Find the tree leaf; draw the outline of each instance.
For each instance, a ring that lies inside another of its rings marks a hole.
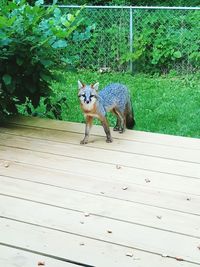
[[[182,57],[182,53],[179,51],[175,51],[177,52],[173,52],[175,53],[173,54],[175,58],[181,58]]]
[[[35,2],[35,6],[40,6],[44,4],[44,0],[38,0]]]
[[[60,18],[62,14],[60,9],[59,8],[55,8],[54,13],[54,17],[58,19],[59,18]]]
[[[23,59],[18,57],[16,60],[17,65],[20,66],[23,64]]]
[[[57,48],[65,48],[67,46],[67,42],[64,40],[59,40],[55,42],[52,44],[52,47],[56,49]]]
[[[4,74],[2,78],[5,84],[6,85],[10,85],[12,81],[12,77],[8,74],[5,74],[5,76]]]
[[[43,66],[48,67],[52,66],[54,63],[52,60],[44,59],[40,59],[40,63],[41,62]]]
[[[40,76],[44,81],[49,82],[52,80],[51,76],[46,74],[42,72],[40,72]]]

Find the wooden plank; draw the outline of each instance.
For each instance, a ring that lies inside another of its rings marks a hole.
[[[128,130],[122,135],[112,131],[112,135],[114,138],[139,141],[150,143],[168,145],[179,147],[183,147],[193,149],[200,149],[200,139],[194,138],[183,137],[170,135],[166,135],[155,133],[146,132],[138,131]],[[85,125],[84,124],[61,121],[31,117],[20,116],[18,117],[10,117],[10,123],[17,125],[24,125],[28,126],[44,128],[49,129],[55,129],[63,131],[67,131],[80,133],[84,133],[84,129]],[[102,127],[94,125],[92,129],[93,135],[105,136]]]
[[[73,264],[59,260],[53,259],[49,257],[45,257],[45,256],[34,253],[33,253],[19,249],[14,248],[1,245],[0,246],[0,266],[5,267],[35,267],[40,266],[39,263],[44,263],[43,267],[44,266],[53,267],[73,267],[78,266]]]
[[[1,187],[0,190],[1,208],[2,216],[11,216],[7,214],[9,211],[8,205],[5,205],[4,196],[8,204],[10,200],[5,197],[7,196],[11,196],[16,199],[17,204],[17,198],[28,200],[38,203],[45,203],[52,206],[57,206],[62,208],[79,212],[83,215],[85,213],[89,213],[97,217],[107,218],[109,220],[118,220],[122,222],[122,226],[127,223],[133,224],[141,226],[141,229],[148,227],[152,229],[156,229],[168,231],[174,233],[196,237],[200,237],[200,228],[199,230],[200,220],[199,216],[161,209],[154,207],[148,207],[135,203],[127,202],[122,200],[103,197],[104,196],[97,196],[75,191],[71,191],[46,185],[36,184],[24,181],[18,181],[11,179],[1,178],[0,183]],[[10,206],[15,209],[16,208],[16,204]],[[32,212],[33,208],[29,210]],[[20,212],[18,209],[16,213]],[[29,217],[31,218],[35,215]]]
[[[18,246],[36,248],[40,251],[47,251],[38,241],[44,241],[47,236],[52,243],[60,239],[63,248],[68,241],[67,251],[72,251],[69,259],[80,260],[79,255],[84,254],[81,259],[85,262],[99,266],[136,266],[145,267],[149,265],[149,260],[155,266],[179,266],[180,262],[159,255],[169,255],[174,258],[179,257],[187,260],[185,267],[194,262],[198,266],[200,262],[198,247],[199,243],[199,216],[194,215],[199,210],[200,204],[199,197],[195,196],[187,200],[187,188],[192,181],[192,191],[199,195],[198,187],[194,190],[194,183],[198,185],[200,177],[181,173],[183,166],[195,167],[193,165],[185,163],[179,167],[177,175],[170,175],[163,172],[164,160],[160,171],[156,166],[160,161],[149,160],[147,168],[152,163],[156,169],[142,170],[138,166],[145,163],[145,155],[138,155],[142,158],[128,157],[128,166],[126,166],[127,158],[122,156],[126,154],[146,154],[143,140],[138,141],[143,145],[141,152],[138,147],[137,152],[119,153],[120,149],[116,145],[114,149],[106,149],[105,143],[101,147],[102,137],[100,137],[99,147],[92,143],[88,152],[88,146],[79,151],[80,146],[75,144],[80,125],[75,126],[75,139],[73,133],[68,133],[74,125],[68,124],[69,130],[61,129],[53,134],[63,133],[61,141],[55,139],[48,141],[49,136],[54,139],[51,128],[46,130],[47,125],[42,130],[44,136],[49,133],[46,138],[41,139],[38,131],[34,139],[19,137],[16,144],[11,137],[3,139],[0,154],[0,158],[13,161],[6,166],[3,160],[0,169],[6,175],[12,175],[15,179],[1,176],[0,179],[3,185],[0,189],[1,194],[0,201],[0,209],[2,216],[10,216],[10,220],[2,219],[8,223],[2,226],[4,242],[18,242]],[[152,182],[151,177],[143,178],[146,173],[156,176],[157,181],[163,177],[170,177],[172,184],[167,189],[173,188],[173,177],[177,178],[175,184],[182,180],[186,183],[182,188],[185,194],[165,190],[161,191],[149,186]],[[189,141],[186,146],[181,141],[178,146],[187,147],[188,154],[193,156],[178,156],[187,149],[179,149],[171,150],[168,146],[164,153],[164,157],[174,158],[173,153],[177,159],[194,161],[199,152],[195,148],[194,143]],[[145,258],[138,261],[131,257],[120,258],[122,250],[129,248]],[[48,243],[48,253],[58,253],[60,257],[64,257],[64,251],[60,252],[57,246]],[[125,152],[131,139],[127,139],[126,143],[123,147],[124,135],[116,140]],[[163,157],[157,146],[149,144],[153,152],[153,157]],[[89,244],[88,248],[83,253],[82,246],[74,241],[81,237],[83,242]],[[83,224],[86,228],[80,228],[79,214],[88,222]],[[122,190],[121,182],[129,180],[128,190]],[[175,139],[170,139],[162,146],[175,145]],[[108,191],[108,196],[100,193],[106,189],[107,184],[113,189]],[[71,138],[69,144],[64,144],[65,133]],[[106,230],[110,224],[114,232],[108,236]],[[109,151],[109,165],[103,160]],[[76,150],[72,156],[66,153],[68,146],[71,152]],[[84,218],[84,211],[93,214],[87,218]],[[8,222],[12,222],[10,226],[14,233],[8,231],[9,226]],[[136,161],[136,166],[132,167],[131,159]],[[162,209],[150,206],[163,205]],[[189,147],[193,147],[194,154],[190,152]],[[175,165],[169,170],[174,173]],[[35,146],[41,152],[33,151]],[[14,197],[6,197],[5,194],[10,194]],[[140,183],[141,176],[145,185]],[[7,149],[3,149],[6,140]],[[12,147],[19,146],[20,149],[10,147],[10,142]],[[116,159],[120,158],[120,163],[116,163]],[[14,165],[18,168],[14,174]],[[192,173],[199,172],[198,167]],[[170,210],[176,207],[178,212]],[[159,260],[173,260],[171,262],[161,261]],[[24,236],[29,239],[27,244]],[[106,178],[112,180],[107,183]],[[132,258],[132,262],[125,261]],[[15,164],[20,161],[24,164]],[[29,182],[18,179],[27,179]],[[159,210],[162,214],[156,215]],[[141,185],[136,185],[137,180]],[[58,234],[62,233],[63,239]],[[91,257],[86,257],[94,252]],[[101,129],[97,126],[97,132]],[[41,183],[49,183],[49,186]],[[18,240],[20,233],[22,238]],[[27,169],[32,164],[31,169]],[[148,184],[145,179],[149,179]],[[106,258],[102,258],[102,253]],[[36,173],[32,174],[35,169]],[[48,150],[45,146],[49,146]]]
[[[146,155],[156,157],[160,157],[170,159],[174,159],[191,162],[195,162],[200,163],[200,150],[197,150],[189,148],[181,148],[173,146],[161,145],[157,144],[145,143],[136,141],[132,141],[120,139],[116,139],[111,145],[105,144],[105,138],[99,136],[93,137],[89,140],[92,141],[86,146],[88,147],[99,148],[107,150],[124,152],[134,154]],[[80,141],[83,135],[78,133],[66,132],[42,128],[30,127],[32,128],[21,126],[11,125],[6,128],[1,128],[1,133],[6,133],[12,135],[16,135],[25,137],[34,138],[62,143],[66,143],[79,145],[79,141]]]
[[[147,267],[150,261],[153,267],[181,267],[194,267],[196,264],[184,261],[180,262],[174,259],[168,257],[164,257],[146,252],[133,249],[128,247],[124,247],[113,244],[87,238],[63,232],[48,229],[5,219],[1,219],[0,224],[2,231],[1,238],[2,242],[11,244],[13,245],[31,249],[37,251],[54,255],[65,258],[69,258],[72,260],[86,263],[95,266],[103,267],[107,266],[112,267],[130,266]],[[127,257],[126,253],[132,251],[135,257]],[[84,246],[80,246],[80,243],[84,243]],[[55,241],[59,240],[59,242]]]
[[[27,149],[33,151],[43,152],[52,154],[63,158],[68,157],[67,161],[71,158],[77,158],[81,160],[86,160],[106,165],[110,164],[117,165],[121,165],[128,168],[137,168],[142,169],[179,175],[192,177],[196,178],[200,178],[200,164],[193,163],[189,162],[185,162],[174,160],[170,160],[159,158],[149,157],[145,155],[137,155],[119,152],[120,151],[106,151],[106,157],[104,150],[85,146],[67,144],[63,144],[57,143],[50,141],[45,141],[36,139],[32,139],[24,137],[0,134],[0,145],[4,146],[8,146],[14,148],[20,148]]]
[[[168,191],[176,193],[182,193],[183,195],[182,199],[191,199],[195,195],[200,196],[200,179],[192,179],[185,177],[160,173],[153,173],[146,171],[135,169],[131,176],[125,176],[127,175],[120,176],[121,169],[118,169],[119,176],[115,175],[110,178],[107,174],[97,177],[91,174],[81,174],[70,169],[69,171],[61,170],[52,170],[51,165],[44,168],[39,166],[30,165],[34,160],[34,154],[31,154],[30,164],[26,164],[18,162],[14,162],[0,161],[0,173],[3,175],[19,178],[27,179],[27,180],[50,184],[76,190],[80,190],[97,194],[102,192],[106,195],[116,198],[118,197],[122,198],[126,197],[127,200],[131,200],[131,196],[140,191],[145,191],[148,195],[148,190],[154,189],[154,195],[162,195],[162,191],[169,193]],[[129,187],[125,194],[122,195],[122,189],[125,185]],[[5,167],[7,162],[10,167]],[[129,191],[130,193],[130,199],[129,196]]]
[[[85,176],[89,176],[88,171],[90,169],[90,177],[99,177],[101,172],[102,177],[109,179],[108,170],[113,172],[111,178],[119,175],[120,176],[127,175],[126,172],[113,168],[108,165],[102,166],[96,163],[89,164],[83,161],[80,165],[80,161],[75,159],[63,160],[59,157],[48,155],[41,154],[37,152],[32,152],[28,151],[18,150],[9,149],[6,154],[5,151],[0,151],[0,157],[2,153],[3,155],[12,160],[19,161],[31,164],[33,163],[43,167],[47,166],[47,167],[51,166],[52,170],[55,169],[61,169],[65,171],[73,170],[77,169],[77,175],[81,169],[81,175],[83,167],[85,170]],[[147,188],[136,188],[129,185],[130,189],[132,188],[134,192],[131,197],[131,201],[142,203],[146,205],[150,205],[164,207],[169,209],[178,210],[184,212],[199,214],[199,196],[192,196],[192,204],[190,203],[191,201],[187,201],[187,195],[173,192],[167,192],[146,187]],[[133,176],[135,172],[132,172],[127,174]],[[98,175],[95,173],[98,167]],[[9,162],[10,166],[13,162]],[[1,167],[5,169],[4,165]],[[86,164],[87,169],[84,164]],[[101,190],[101,188],[98,189]]]

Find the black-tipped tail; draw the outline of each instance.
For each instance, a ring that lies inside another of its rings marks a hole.
[[[129,129],[133,129],[133,128],[135,125],[135,121],[133,109],[131,104],[130,102],[127,106],[126,119],[126,127]]]

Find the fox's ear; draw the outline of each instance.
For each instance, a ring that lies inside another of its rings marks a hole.
[[[78,82],[78,88],[79,90],[85,86],[79,79]]]
[[[96,90],[97,91],[99,87],[99,82],[95,83],[93,86],[92,84],[92,88]]]

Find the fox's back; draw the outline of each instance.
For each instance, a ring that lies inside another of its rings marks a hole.
[[[99,92],[99,99],[102,104],[107,111],[108,111],[114,107],[117,106],[120,110],[124,110],[126,105],[129,100],[129,92],[127,87],[122,84],[118,83],[113,83],[107,86]]]

